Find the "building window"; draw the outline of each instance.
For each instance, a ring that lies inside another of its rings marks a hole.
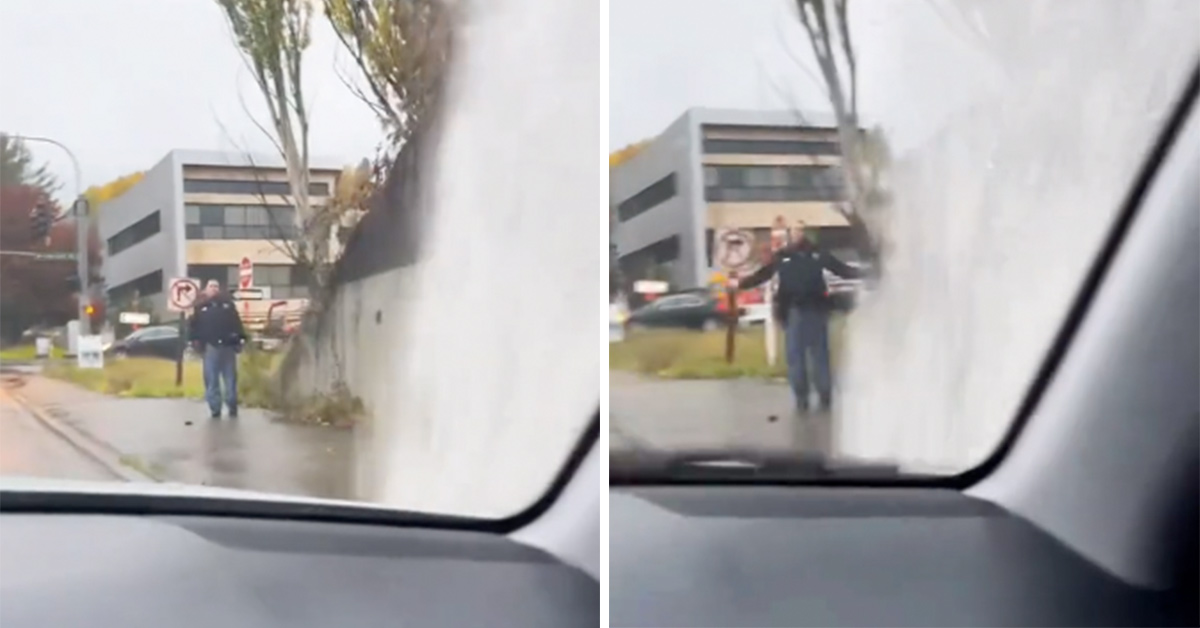
[[[296,215],[294,207],[275,206],[208,205],[185,205],[186,239],[193,240],[293,240],[298,238],[299,230],[296,224]]]
[[[160,232],[161,228],[160,219],[160,211],[157,210],[107,239],[107,246],[109,255],[115,255]]]
[[[270,299],[293,299],[308,298],[308,289],[303,268],[295,265],[279,264],[255,264],[253,270],[253,288],[268,288]],[[201,285],[210,280],[216,280],[227,290],[236,290],[239,285],[239,269],[237,265],[194,264],[188,266],[188,276],[200,281]]]
[[[223,194],[256,195],[289,195],[291,190],[289,183],[284,181],[233,180],[184,179],[184,193]],[[309,183],[309,194],[315,196],[329,196],[330,187],[328,183]]]
[[[634,280],[643,279],[657,279],[671,281],[676,273],[676,268],[680,255],[680,238],[677,234],[655,242],[621,257],[620,264],[622,272],[625,276]]]
[[[236,288],[238,284],[238,265],[194,264],[187,267],[188,276],[197,280],[202,287],[209,281],[217,281],[224,289],[229,290]]]
[[[272,299],[293,299],[308,298],[307,286],[304,280],[303,268],[293,265],[255,265],[254,270],[254,287],[269,288]]]
[[[837,141],[771,140],[740,140],[707,139],[703,140],[703,153],[708,154],[785,155],[790,154],[821,156],[835,156],[840,155],[840,145]]]
[[[623,222],[643,213],[656,206],[674,197],[677,193],[675,173],[672,173],[657,181],[628,199],[620,203],[617,208],[619,220]]]
[[[707,166],[706,170],[713,170],[711,177],[706,171],[706,200],[712,202],[764,202],[833,201],[844,200],[846,196],[845,187],[840,168],[833,166]]]
[[[110,302],[115,304],[128,305],[136,298],[151,296],[163,292],[163,274],[161,270],[157,270],[109,289],[108,293]]]

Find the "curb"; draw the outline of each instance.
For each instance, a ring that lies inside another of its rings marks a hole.
[[[103,445],[96,439],[50,415],[16,391],[10,390],[8,395],[47,428],[118,478],[127,482],[158,483],[162,481],[123,462],[119,453],[109,446]]]

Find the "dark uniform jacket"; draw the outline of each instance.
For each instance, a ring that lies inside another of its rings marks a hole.
[[[827,270],[844,279],[855,279],[863,276],[860,270],[842,262],[828,252],[822,251],[804,240],[797,244],[786,247],[776,252],[769,263],[739,282],[739,287],[752,288],[778,275],[779,280],[775,298],[776,316],[793,306],[807,308],[828,308],[828,290],[823,271]]]
[[[236,305],[226,294],[219,294],[213,297],[205,299],[196,305],[189,325],[189,338],[201,346],[219,346],[240,347],[247,338],[243,323],[237,311]]]

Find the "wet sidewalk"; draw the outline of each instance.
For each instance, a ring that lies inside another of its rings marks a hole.
[[[207,406],[201,401],[181,399],[135,399],[110,397],[47,377],[29,375],[13,390],[30,405],[114,452],[120,463],[156,480],[336,499],[353,499],[353,431],[346,429],[289,424],[276,421],[265,411],[245,407],[237,419],[210,420]]]
[[[786,451],[799,449],[828,453],[831,447],[829,421],[797,421],[793,413],[794,403],[790,389],[784,382],[751,379],[709,380],[671,380],[652,378],[619,371],[610,371],[610,449],[723,450]]]

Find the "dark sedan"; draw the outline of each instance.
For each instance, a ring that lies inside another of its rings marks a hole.
[[[178,329],[172,326],[155,326],[139,329],[123,339],[114,342],[108,351],[115,357],[153,357],[169,359],[175,359],[180,348],[180,337]]]
[[[720,328],[726,323],[728,315],[720,300],[716,296],[706,292],[696,292],[663,296],[631,313],[626,324],[633,328],[681,328],[703,330],[712,330]]]

